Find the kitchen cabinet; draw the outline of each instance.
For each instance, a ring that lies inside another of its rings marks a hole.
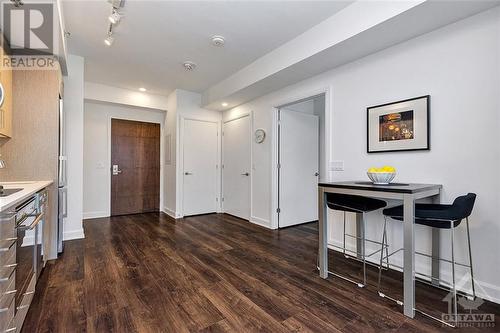
[[[29,183],[4,183],[5,191],[13,191],[0,198],[0,332],[21,332],[25,318],[34,297],[37,280],[44,266],[43,249],[43,224],[45,224],[48,204],[48,194],[47,189],[53,182],[33,182]]]
[[[3,102],[0,106],[0,138],[8,138],[12,137],[12,114],[13,110],[12,105],[12,70],[9,65],[9,57],[8,51],[4,43],[2,43],[3,47],[0,47],[0,81],[3,88]]]

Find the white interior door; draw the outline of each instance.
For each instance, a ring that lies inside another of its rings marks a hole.
[[[279,172],[279,227],[285,227],[318,220],[317,191],[319,164],[319,116],[280,109],[279,152],[280,167]]]
[[[184,120],[183,135],[184,146],[183,153],[183,214],[186,216],[200,214],[212,213],[217,211],[217,152],[218,148],[217,141],[217,124],[212,122],[189,120]]]
[[[245,116],[240,118],[224,123],[223,148],[223,206],[224,212],[248,220],[250,219],[250,197],[251,165],[251,125],[250,116]]]

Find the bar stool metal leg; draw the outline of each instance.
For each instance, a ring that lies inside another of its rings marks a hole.
[[[366,232],[365,213],[362,213],[362,224],[361,222],[362,228],[362,248],[363,268],[363,287],[366,286],[366,251],[365,232]]]
[[[454,221],[451,221],[451,250],[452,272],[452,281],[453,303],[453,307],[455,326],[458,322],[458,314],[457,293],[456,287],[455,266],[454,245]]]
[[[473,295],[473,299],[477,298],[476,297],[475,290],[475,286],[473,270],[473,266],[471,249],[471,245],[469,229],[469,225],[468,216],[466,219],[466,227],[468,243],[469,259],[470,270],[471,278],[472,291]]]
[[[379,267],[378,282],[378,292],[380,296],[382,296],[381,289],[382,266],[383,260],[383,255],[384,251],[383,251],[385,244],[387,240],[386,227],[387,223],[387,219],[384,215],[384,224],[382,242],[382,246],[381,250]],[[388,256],[387,258],[387,263],[388,261]]]
[[[346,213],[344,210],[343,215],[343,251],[344,257],[348,257],[346,255]]]

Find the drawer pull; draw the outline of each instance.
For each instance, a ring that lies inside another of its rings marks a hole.
[[[16,263],[14,264],[4,265],[4,267],[8,268],[17,267],[18,264]]]
[[[17,309],[18,311],[29,307],[31,305],[21,305],[23,306],[18,306]],[[0,312],[3,312],[1,310],[3,309],[0,309]]]
[[[4,295],[9,295],[14,294],[18,291],[17,290],[13,290],[11,291],[5,292]]]
[[[16,237],[16,240],[12,241],[12,243],[7,247],[0,248],[0,252],[8,252],[15,243],[16,243],[17,239]]]
[[[17,328],[15,327],[11,328],[10,328],[4,331],[4,333],[13,332],[15,332]]]
[[[17,237],[13,237],[4,239],[6,241],[13,241],[17,240]]]
[[[0,283],[6,282],[10,279],[12,275],[15,271],[16,270],[15,267],[16,266],[14,266],[11,271],[8,275],[7,277],[1,278],[0,279]]]
[[[1,308],[0,311],[0,313],[3,313],[8,311],[9,309],[9,307],[4,307],[6,308]]]
[[[25,296],[31,295],[35,293],[35,291],[32,291],[24,293],[24,297]]]

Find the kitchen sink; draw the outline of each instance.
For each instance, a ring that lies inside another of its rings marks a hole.
[[[12,189],[0,189],[0,197],[6,197],[13,194],[23,190],[22,188],[14,188]]]

